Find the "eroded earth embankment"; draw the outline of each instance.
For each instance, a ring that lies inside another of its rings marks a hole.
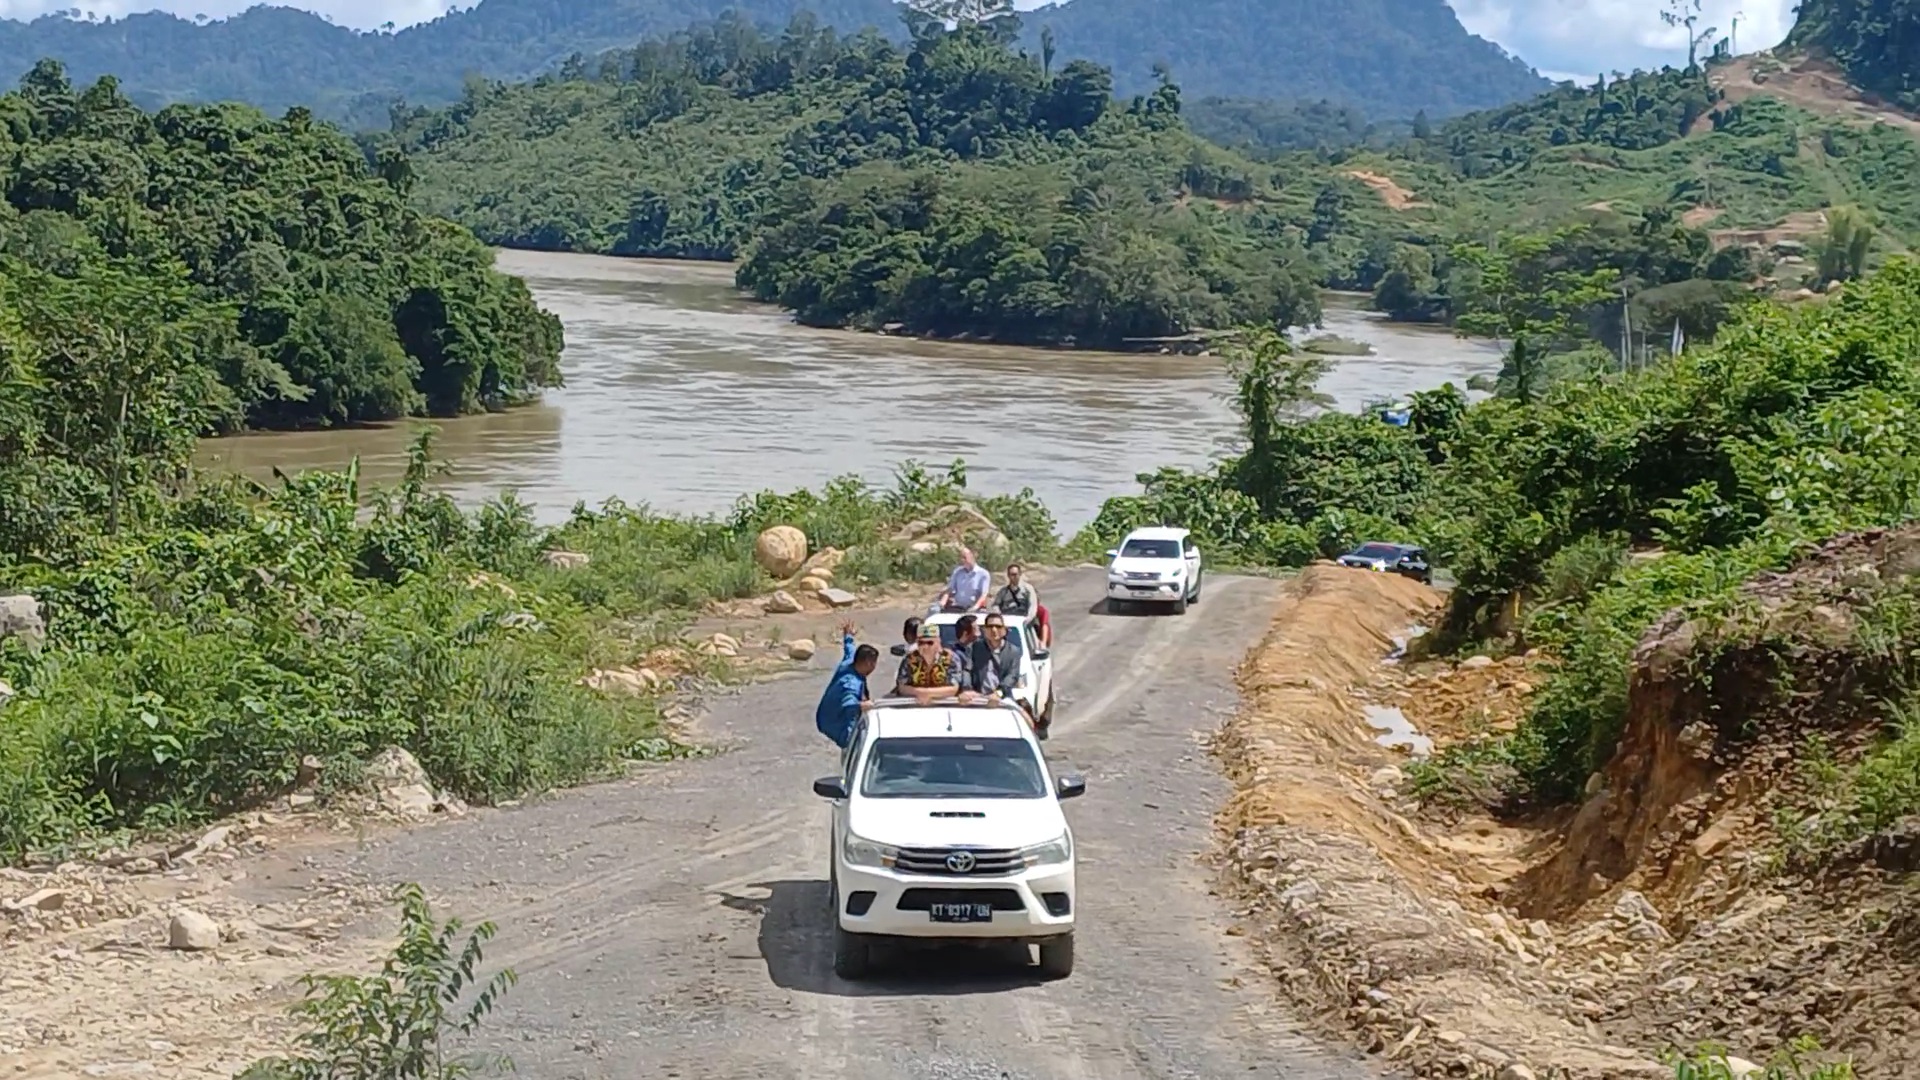
[[[1815,763],[1804,749],[1815,734],[1842,763],[1874,739],[1883,722],[1860,704],[1893,675],[1890,663],[1862,659],[1863,611],[1920,564],[1920,533],[1900,540],[1877,534],[1836,544],[1792,573],[1746,587],[1748,622],[1692,623],[1674,614],[1650,630],[1634,657],[1628,718],[1618,754],[1589,784],[1583,805],[1521,819],[1423,808],[1411,797],[1404,753],[1383,746],[1366,710],[1396,707],[1435,746],[1513,727],[1552,661],[1540,655],[1449,664],[1386,662],[1411,629],[1436,614],[1441,594],[1405,579],[1315,565],[1294,581],[1267,637],[1242,667],[1245,706],[1215,745],[1237,792],[1217,823],[1247,929],[1287,988],[1369,1049],[1420,1075],[1619,1077],[1672,1075],[1660,1052],[1718,1042],[1758,1062],[1800,1034],[1852,1056],[1861,1077],[1918,1076],[1920,916],[1907,880],[1916,849],[1909,828],[1866,839],[1815,866],[1795,861],[1779,829],[1805,812]]]

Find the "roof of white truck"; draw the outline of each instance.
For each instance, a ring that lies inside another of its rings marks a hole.
[[[875,738],[925,738],[940,737],[981,738],[1024,738],[1028,729],[1023,714],[1012,704],[967,706],[953,705],[920,705],[911,699],[888,699],[873,709],[870,722]]]
[[[1190,530],[1181,527],[1165,526],[1151,526],[1134,529],[1127,535],[1127,539],[1171,539],[1176,540],[1183,539],[1189,535]]]

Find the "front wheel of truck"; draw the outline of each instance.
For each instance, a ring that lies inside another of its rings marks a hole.
[[[1073,934],[1068,934],[1046,939],[1039,943],[1039,966],[1044,977],[1050,980],[1064,979],[1072,975],[1075,963]]]

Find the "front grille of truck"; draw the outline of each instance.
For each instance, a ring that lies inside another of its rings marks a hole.
[[[910,888],[903,891],[896,905],[900,911],[927,911],[935,904],[989,904],[994,911],[1025,911],[1025,906],[1018,892],[1012,889]]]
[[[937,848],[905,848],[899,850],[894,867],[898,872],[946,877],[1003,876],[1025,870],[1025,862],[1018,851],[1004,849]],[[972,857],[973,865],[965,870],[956,870],[948,864],[949,857],[962,851]]]

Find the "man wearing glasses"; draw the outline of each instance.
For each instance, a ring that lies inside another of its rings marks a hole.
[[[1045,738],[1047,728],[1037,722],[1027,703],[1013,696],[1012,690],[1025,688],[1026,682],[1021,665],[1021,649],[1009,636],[1004,617],[997,611],[988,614],[984,624],[985,639],[974,644],[974,689],[984,693],[997,691],[1015,699],[1039,736]]]

